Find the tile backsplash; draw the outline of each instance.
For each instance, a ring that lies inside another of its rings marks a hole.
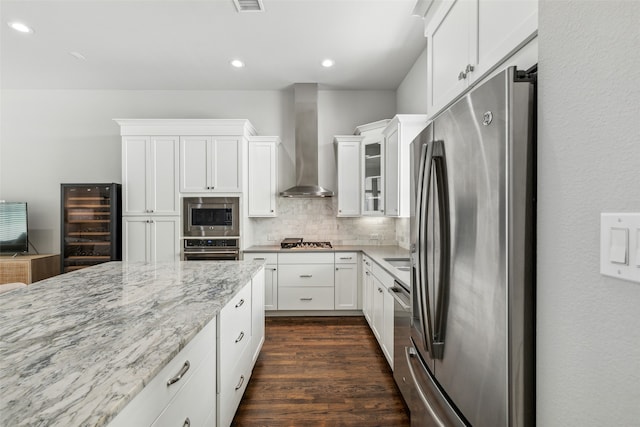
[[[395,221],[404,221],[383,217],[372,217],[340,218],[336,217],[337,207],[337,198],[278,198],[278,216],[274,218],[251,218],[253,229],[253,245],[271,245],[278,244],[284,237],[301,237],[308,241],[328,241],[336,245],[394,245],[399,243],[396,237],[398,228]],[[408,241],[408,218],[407,221],[407,239]]]

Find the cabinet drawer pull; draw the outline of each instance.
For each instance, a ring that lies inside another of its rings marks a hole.
[[[182,367],[178,373],[167,381],[167,386],[170,386],[175,383],[179,381],[186,373],[189,369],[190,367],[190,363],[187,359]]]
[[[378,292],[381,293],[383,293],[383,290],[380,288],[378,288]]]
[[[350,260],[353,258],[351,257],[340,257],[341,260]]]
[[[183,425],[183,427],[190,427],[191,425],[190,419],[187,417],[184,422]]]
[[[310,278],[313,276],[310,274],[306,275],[301,275],[298,277],[305,278]]]
[[[243,375],[241,375],[240,380],[238,384],[235,388],[236,391],[240,389],[242,386],[244,382],[245,378]]]
[[[239,308],[240,307],[244,304],[245,300],[243,299],[241,299],[235,306],[235,308]]]
[[[266,260],[266,258],[262,257],[257,257],[253,258],[253,260]]]
[[[244,337],[244,333],[245,332],[241,331],[238,337],[235,341],[235,343],[236,343],[240,342],[243,338]]]
[[[304,298],[300,298],[301,301],[310,301],[314,298],[308,297]]]

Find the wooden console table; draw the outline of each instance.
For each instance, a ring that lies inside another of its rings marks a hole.
[[[0,284],[15,282],[20,282],[28,284],[60,274],[60,254],[43,254],[41,255],[27,255],[7,256],[0,256]]]

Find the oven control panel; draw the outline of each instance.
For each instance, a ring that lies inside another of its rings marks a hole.
[[[238,248],[239,244],[238,239],[184,239],[184,249],[199,248]]]

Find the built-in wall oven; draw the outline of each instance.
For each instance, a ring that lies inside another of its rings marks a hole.
[[[239,260],[239,239],[199,239],[185,238],[183,241],[183,260],[214,260],[218,261],[227,260]]]
[[[240,251],[239,198],[235,197],[184,197],[183,202],[183,235],[182,256],[183,260],[238,260]]]

